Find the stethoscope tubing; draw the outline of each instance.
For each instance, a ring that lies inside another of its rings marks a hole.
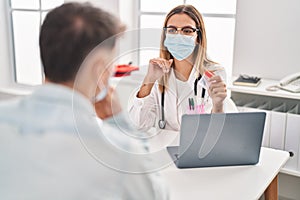
[[[166,125],[165,115],[164,111],[165,95],[165,86],[163,85],[161,96],[161,118],[158,122],[159,127],[160,129],[164,129]],[[201,78],[202,77],[200,73],[199,76],[199,77],[195,79],[194,84],[194,95],[197,96],[198,89],[197,88],[198,82]],[[202,92],[201,97],[203,98],[205,97],[206,89],[204,88],[202,88]]]

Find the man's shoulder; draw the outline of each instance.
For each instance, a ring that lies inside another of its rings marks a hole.
[[[0,116],[2,115],[6,115],[12,112],[16,112],[14,111],[17,110],[21,101],[21,98],[13,98],[15,99],[0,101]]]
[[[115,145],[116,145],[125,150],[132,150],[144,153],[145,152],[145,148],[143,143],[141,140],[142,136],[143,138],[143,133],[140,132],[135,129],[130,123],[125,113],[119,113],[119,114],[107,120],[105,120],[104,119],[102,128],[104,136]]]

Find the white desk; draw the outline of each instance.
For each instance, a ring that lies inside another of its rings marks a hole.
[[[277,196],[277,175],[284,164],[285,164],[289,157],[288,153],[283,151],[266,148],[262,148],[259,163],[254,166],[222,167],[183,169],[178,169],[174,164],[161,171],[164,176],[169,187],[171,200],[193,199],[226,200],[250,200],[259,199],[269,186],[268,199],[275,199],[274,196]],[[163,131],[157,140],[154,139],[150,140],[150,148],[155,149],[165,146],[178,144],[179,138],[178,133],[170,131]],[[164,151],[167,157],[169,156],[167,151]]]

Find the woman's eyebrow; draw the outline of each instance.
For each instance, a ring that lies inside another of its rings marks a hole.
[[[172,25],[168,25],[165,27],[177,28],[176,26]]]
[[[191,25],[188,25],[184,26],[179,28],[195,28],[196,27]],[[167,25],[167,27],[173,27],[171,28],[175,27],[173,28],[178,28],[177,26],[173,25]]]
[[[195,28],[195,26],[187,25],[189,26],[185,26],[181,28]]]

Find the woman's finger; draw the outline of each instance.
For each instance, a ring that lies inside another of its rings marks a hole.
[[[157,65],[162,69],[164,73],[168,73],[170,69],[173,62],[173,59],[167,60],[163,58],[152,58],[154,59],[150,59],[150,63],[156,65]]]
[[[169,59],[168,62],[168,67],[171,68],[173,61],[173,59]]]
[[[212,77],[207,81],[212,82],[219,82],[223,81],[221,77],[222,76],[216,75]]]
[[[162,60],[160,61],[162,66],[163,66],[164,70],[164,73],[168,73],[169,71],[168,66],[166,65],[168,65],[166,61],[167,60]]]
[[[227,89],[225,88],[212,88],[211,91],[212,94],[225,93],[227,93]]]
[[[209,87],[210,88],[226,88],[226,84],[223,82],[214,82],[210,84]]]
[[[158,60],[156,61],[159,66],[163,71],[165,74],[165,67],[161,61],[162,60]]]
[[[161,68],[163,71],[163,67],[159,61],[155,59],[152,59],[151,61],[151,65],[152,64],[157,67]]]
[[[170,61],[166,60],[165,61],[165,65],[167,70],[169,71],[173,62],[173,59],[168,60]]]

